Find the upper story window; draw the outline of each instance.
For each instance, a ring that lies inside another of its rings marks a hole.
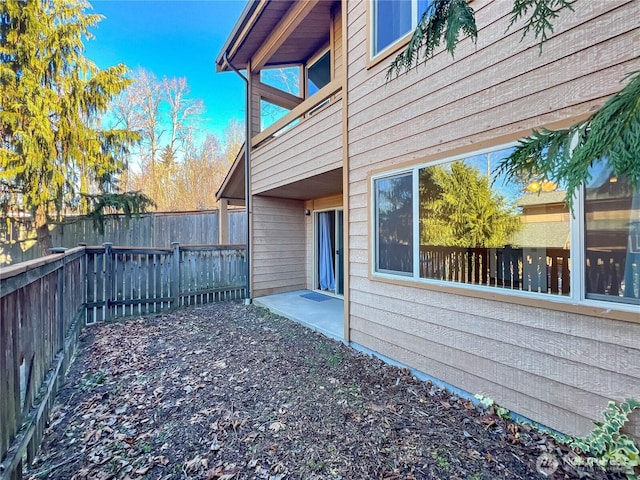
[[[564,202],[565,192],[563,186],[547,182],[540,184],[496,177],[493,170],[500,160],[510,154],[511,147],[494,149],[375,177],[372,182],[375,253],[373,274],[389,276],[398,275],[413,277],[416,281],[456,284],[523,294],[566,298],[573,302],[606,301],[636,307],[640,304],[640,188],[633,189],[627,179],[614,177],[603,161],[591,165],[591,181],[583,188],[571,214]]]
[[[326,85],[330,83],[331,79],[331,70],[330,51],[328,50],[318,58],[312,62],[306,67],[307,85],[307,97],[310,97]]]
[[[372,0],[371,38],[371,47],[372,57],[376,56],[415,29],[421,16],[426,10],[429,4],[429,0]]]

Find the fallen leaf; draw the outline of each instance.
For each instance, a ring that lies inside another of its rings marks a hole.
[[[169,459],[165,456],[155,456],[157,457],[153,457],[153,461],[157,463],[158,464],[165,466],[169,463]]]
[[[259,432],[254,432],[247,434],[242,440],[242,442],[248,443],[252,442],[259,436]]]
[[[184,468],[185,472],[189,473],[192,472],[196,472],[203,466],[206,461],[206,459],[204,459],[198,455],[197,456],[190,460],[185,463]]]
[[[152,469],[152,466],[147,466],[145,467],[139,468],[134,471],[135,474],[140,475],[145,475],[148,471]]]
[[[482,457],[481,453],[474,449],[468,449],[467,451],[467,455],[471,458],[477,460],[481,459]]]
[[[285,428],[285,424],[279,421],[275,421],[271,423],[269,427],[270,430],[276,433],[284,429]]]
[[[217,435],[212,442],[210,446],[210,450],[212,451],[216,451],[220,450],[222,446],[217,437]]]

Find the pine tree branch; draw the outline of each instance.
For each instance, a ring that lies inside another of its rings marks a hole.
[[[467,0],[434,0],[423,14],[419,23],[412,36],[406,49],[395,58],[389,68],[386,75],[387,81],[410,69],[422,61],[426,61],[434,55],[436,49],[444,42],[446,50],[453,56],[461,35],[471,37],[475,44],[477,37],[477,29],[475,21],[474,11],[469,5]]]
[[[133,192],[119,193],[104,193],[95,195],[85,194],[81,196],[90,202],[91,210],[87,216],[92,219],[94,229],[100,234],[104,234],[104,222],[105,218],[108,213],[122,213],[127,221],[134,216],[138,217],[147,211],[151,207],[155,207],[155,203],[148,196],[138,191]]]
[[[469,5],[469,0],[434,0],[423,14],[405,50],[396,56],[389,68],[386,75],[387,81],[409,70],[423,61],[430,59],[434,54],[436,49],[443,43],[453,57],[459,38],[470,37],[475,44],[477,40],[477,26],[475,20],[474,11]],[[573,5],[577,0],[513,0],[514,4],[511,13],[511,18],[507,31],[521,19],[526,18],[521,40],[531,31],[539,42],[541,51],[542,45],[553,31],[553,22],[563,10],[567,9],[574,12]]]
[[[529,32],[533,31],[535,39],[539,39],[539,47],[541,53],[543,44],[548,38],[548,34],[553,33],[553,27],[552,20],[556,19],[562,10],[567,9],[574,11],[573,4],[578,0],[514,0],[514,5],[512,11],[512,16],[507,31],[522,18],[526,17],[529,10],[533,10],[531,15],[527,20],[522,34],[521,41]]]
[[[640,70],[627,76],[628,82],[622,90],[613,96],[594,114],[586,120],[577,123],[566,129],[551,131],[545,129],[535,130],[531,136],[520,141],[511,155],[500,162],[496,170],[498,176],[505,174],[510,179],[523,178],[530,180],[545,180],[566,185],[566,202],[572,209],[574,197],[581,185],[589,181],[591,177],[589,169],[594,161],[605,159],[615,176],[629,179],[632,187],[636,188],[640,183],[640,102]]]

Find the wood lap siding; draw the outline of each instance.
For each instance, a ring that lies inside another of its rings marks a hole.
[[[296,200],[277,199],[268,197],[254,196],[252,210],[253,214],[252,277],[252,296],[256,297],[293,290],[306,288],[306,276],[305,225],[304,202]]]
[[[521,29],[512,29],[505,35],[509,20],[509,2],[480,0],[473,2],[479,29],[477,46],[467,39],[460,43],[454,60],[447,52],[439,52],[431,61],[387,83],[384,77],[393,56],[367,69],[366,58],[367,24],[365,2],[349,2],[347,9],[348,38],[349,198],[350,324],[352,340],[469,392],[485,394],[511,410],[566,433],[583,434],[590,430],[609,399],[640,398],[640,324],[598,318],[441,292],[422,287],[378,281],[371,278],[369,175],[428,157],[445,158],[455,151],[472,150],[521,138],[533,128],[561,121],[567,124],[601,106],[609,95],[621,89],[623,76],[639,66],[634,59],[640,55],[640,2],[627,0],[582,2],[554,23],[556,34],[544,45],[541,56],[535,39],[530,34],[520,43]],[[640,438],[640,423],[636,419],[629,430]]]
[[[291,131],[285,132],[278,138],[254,150],[252,154],[252,193],[257,194],[300,180],[333,170],[342,166],[342,147],[341,102],[335,101],[299,125],[292,127]]]

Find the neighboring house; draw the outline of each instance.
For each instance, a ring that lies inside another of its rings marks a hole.
[[[585,434],[611,399],[640,398],[640,193],[595,164],[592,182],[576,201],[575,215],[569,215],[555,192],[542,192],[537,202],[523,203],[523,185],[491,183],[501,216],[520,215],[521,228],[493,223],[489,202],[462,185],[457,189],[470,207],[463,211],[439,202],[455,160],[485,177],[515,142],[537,128],[562,128],[589,116],[622,87],[625,74],[638,69],[640,0],[577,1],[574,12],[564,12],[554,23],[555,32],[540,51],[536,40],[516,26],[507,31],[512,0],[473,0],[479,32],[477,45],[466,39],[459,44],[454,57],[440,49],[429,62],[387,82],[386,70],[414,27],[425,1],[259,1],[250,1],[217,59],[218,71],[232,71],[229,64],[248,73],[249,102],[251,291],[253,298],[300,289],[320,290],[344,297],[344,338],[469,392],[485,394],[512,411],[567,433]],[[262,82],[265,68],[299,65],[302,73],[297,96]],[[243,155],[238,156],[217,196],[225,203],[245,204]],[[266,129],[261,129],[261,109],[268,102],[291,111]],[[640,424],[636,415],[630,430],[640,438]],[[536,205],[545,226],[533,225]],[[544,204],[544,195],[554,196],[553,203]]]

